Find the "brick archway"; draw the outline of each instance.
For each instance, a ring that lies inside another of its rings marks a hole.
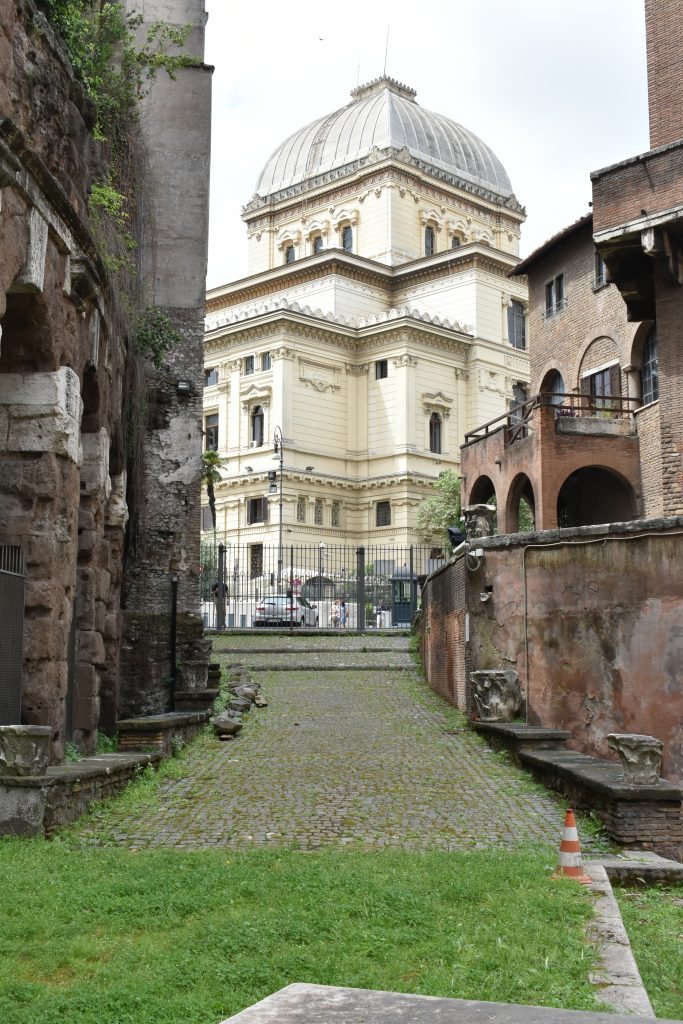
[[[504,507],[503,533],[515,533],[520,531],[520,502],[524,498],[530,507],[535,519],[536,513],[536,500],[533,486],[529,477],[524,473],[518,473],[511,482]]]
[[[601,466],[590,465],[578,468],[566,477],[557,494],[557,522],[560,527],[576,527],[631,520],[638,516],[638,504],[635,492],[629,481],[614,471]]]

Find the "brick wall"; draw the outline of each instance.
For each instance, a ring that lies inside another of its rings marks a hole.
[[[681,192],[680,183],[683,177],[683,143],[663,150],[647,153],[616,165],[595,171],[591,175],[593,186],[593,216],[595,233],[640,219],[644,209],[649,216],[681,205]]]
[[[631,362],[631,346],[638,326],[627,322],[625,305],[617,288],[612,285],[595,286],[595,259],[591,225],[588,224],[542,258],[529,272],[529,329],[531,365],[531,394],[540,391],[545,376],[552,368],[563,374],[566,392],[570,392],[578,387],[581,361],[589,345],[597,338],[611,338],[622,367]],[[545,318],[545,284],[559,274],[564,274],[566,308],[549,318]],[[622,393],[628,395],[627,382],[622,378]]]
[[[680,0],[645,0],[648,71],[648,90],[651,149],[683,138],[683,62],[680,57],[683,52],[683,21]]]
[[[662,470],[662,463],[659,402],[654,402],[637,411],[636,419],[640,448],[640,456],[643,502],[643,515],[648,518],[655,518],[663,515]]]
[[[466,648],[465,641],[466,619],[466,571],[464,559],[460,558],[432,576],[423,591],[422,602],[423,629],[421,650],[426,677],[431,687],[464,712],[468,710],[468,692],[466,682]]]
[[[661,450],[663,509],[665,515],[683,515],[683,346],[681,342],[680,324],[683,318],[683,290],[681,286],[672,282],[664,266],[658,263],[655,270],[655,287],[657,314],[657,337],[659,365],[659,407],[661,430]]]

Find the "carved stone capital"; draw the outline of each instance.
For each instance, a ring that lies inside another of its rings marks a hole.
[[[471,672],[472,696],[481,722],[509,722],[514,719],[521,705],[522,697],[517,671],[510,670],[481,670]]]
[[[346,363],[344,366],[344,370],[348,375],[353,376],[360,377],[368,374],[369,370],[369,363],[359,364],[354,364]]]
[[[418,360],[408,354],[404,354],[393,359],[392,360],[393,365],[398,368],[407,367],[414,367],[418,365]]]
[[[616,751],[620,758],[624,769],[624,782],[631,785],[639,786],[656,785],[660,778],[663,749],[663,742],[655,737],[639,734],[609,734],[607,738],[610,748]]]
[[[486,504],[476,504],[461,508],[462,514],[465,519],[465,533],[468,539],[474,539],[493,535],[494,531],[494,519],[496,512],[495,506]]]
[[[15,725],[0,726],[0,777],[12,777],[41,776],[46,774],[49,756],[49,745],[52,729],[47,726]]]

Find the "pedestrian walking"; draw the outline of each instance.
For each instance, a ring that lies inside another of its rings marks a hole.
[[[340,606],[340,622],[341,628],[345,628],[347,621],[347,607],[346,602],[342,599]]]

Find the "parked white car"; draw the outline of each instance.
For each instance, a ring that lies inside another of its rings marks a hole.
[[[306,599],[300,596],[273,595],[265,598],[256,605],[253,623],[254,627],[263,626],[287,626],[291,622],[296,626],[318,626],[319,622],[317,611]]]

